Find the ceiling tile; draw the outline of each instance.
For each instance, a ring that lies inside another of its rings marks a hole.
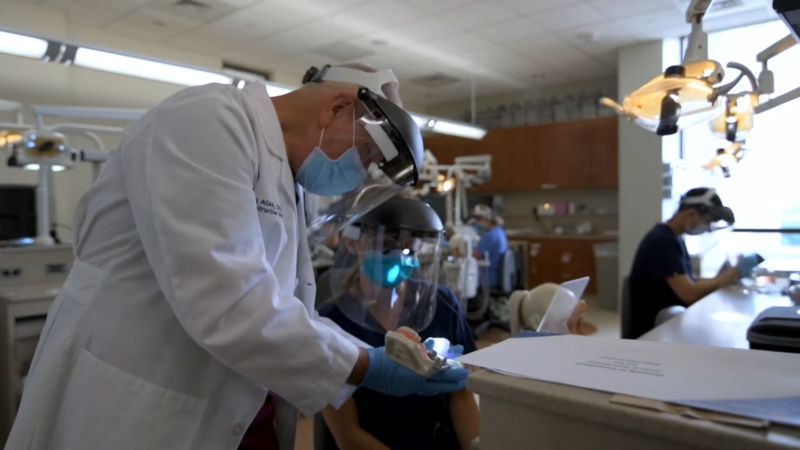
[[[428,17],[423,19],[404,24],[396,27],[392,27],[382,32],[388,35],[395,35],[398,37],[423,41],[436,39],[454,35],[462,32],[458,27],[433,17]],[[391,38],[388,42],[392,43]]]
[[[581,0],[496,0],[497,2],[518,13],[518,14],[527,15],[553,10],[581,3]],[[639,0],[631,0],[635,2]]]
[[[45,0],[40,3],[41,7],[64,14],[68,21],[74,23],[98,28],[120,19],[126,15],[146,4],[150,0],[111,1],[97,0]]]
[[[606,18],[596,10],[587,4],[578,4],[556,10],[530,16],[530,20],[544,28],[551,31],[559,31],[602,22],[608,22]]]
[[[236,10],[234,6],[225,3],[219,0],[154,0],[147,5],[151,9],[167,13],[180,17],[202,23],[211,21],[228,14]]]
[[[437,16],[442,20],[468,30],[494,25],[498,23],[510,20],[514,18],[515,14],[511,11],[492,1],[484,0],[477,3],[444,12]]]
[[[667,8],[638,15],[631,17],[614,21],[621,26],[633,36],[639,39],[649,39],[662,37],[677,36],[688,33],[690,26],[686,23],[684,14],[674,8]],[[677,30],[683,30],[682,33],[674,34]]]
[[[614,23],[606,23],[604,24],[592,25],[558,33],[557,36],[565,42],[589,55],[601,57],[612,51],[624,46],[635,44],[638,40],[622,27]]]
[[[260,2],[263,0],[219,0],[221,2],[239,9],[247,7]]]
[[[453,9],[467,5],[476,3],[480,0],[401,0],[405,3],[409,5],[425,11],[435,13]]]
[[[367,3],[372,0],[307,0],[308,3],[316,4],[322,6],[336,10],[340,10],[346,8],[350,8],[361,5]]]
[[[673,0],[637,0],[633,1],[629,0],[589,0],[589,4],[602,14],[611,19],[618,19],[628,17],[647,12],[668,8],[673,8],[678,9]]]
[[[475,33],[480,36],[489,41],[497,43],[502,43],[538,35],[545,33],[546,31],[526,18],[517,18],[510,21],[505,22],[486,28],[479,29]]]
[[[169,41],[168,45],[187,50],[196,51],[208,54],[216,54],[255,39],[286,30],[294,26],[310,22],[324,15],[316,11],[312,11],[301,3],[294,4],[271,1],[256,4],[241,10],[198,28],[177,36]],[[263,49],[259,49],[259,53],[263,53]],[[238,49],[232,49],[234,53]]]
[[[614,68],[589,60],[577,62],[567,62],[557,59],[548,62],[553,68],[558,73],[576,80],[594,79],[603,77],[612,76],[617,72]]]
[[[466,33],[439,40],[432,44],[426,43],[416,48],[423,50],[428,50],[428,53],[431,54],[431,58],[435,58],[439,54],[450,54],[453,56],[458,56],[462,53],[479,51],[483,49],[493,47],[493,44],[479,37]]]
[[[314,20],[314,16],[295,8],[290,5],[262,3],[239,11],[175,37],[166,43],[178,48],[210,54],[215,54],[239,44],[264,36],[285,30],[295,25]]]
[[[340,40],[346,40],[355,37],[355,33],[349,29],[336,24],[326,19],[319,19],[277,33],[251,42],[248,46],[260,51],[272,52],[279,51],[291,52],[308,50]],[[324,29],[324,33],[319,31]]]
[[[156,42],[162,41],[175,36],[199,25],[201,23],[148,8],[142,8],[105,27],[106,30],[112,33],[145,41]]]
[[[544,54],[549,55],[558,55],[562,50],[566,54],[574,50],[567,43],[553,35],[548,34],[506,43],[504,47],[512,52],[535,59],[536,56]]]
[[[404,64],[392,68],[392,70],[400,80],[414,78],[435,73],[436,71],[431,69],[430,65],[424,63]]]
[[[375,0],[360,6],[353,8],[334,14],[331,18],[332,22],[352,30],[358,33],[367,33],[413,21],[422,18],[425,13],[418,9],[393,0]]]

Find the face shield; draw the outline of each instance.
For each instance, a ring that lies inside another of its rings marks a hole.
[[[443,228],[437,216],[434,221],[419,213],[430,206],[414,199],[393,198],[371,212],[355,223],[345,227],[330,270],[332,300],[338,308],[348,319],[365,328],[382,333],[395,330],[404,326],[418,332],[423,330],[431,323],[437,303],[437,293]]]
[[[689,197],[685,196],[680,200],[680,204],[694,207],[700,212],[702,216],[711,219],[706,231],[712,232],[732,227],[735,222],[735,217],[733,211],[729,208],[722,205],[714,189],[709,189],[703,195]],[[720,204],[716,204],[714,200],[715,196]]]
[[[313,67],[304,76],[303,83],[331,81],[358,84],[357,98],[366,113],[362,117],[354,117],[353,144],[355,151],[349,150],[342,156],[351,159],[358,159],[359,164],[347,164],[354,167],[352,178],[357,185],[335,197],[329,207],[310,216],[308,231],[311,244],[316,244],[342,229],[407,186],[418,183],[424,150],[420,130],[413,118],[399,106],[386,98],[385,87],[397,84],[397,78],[388,70],[371,73],[349,68],[325,66],[320,69]]]

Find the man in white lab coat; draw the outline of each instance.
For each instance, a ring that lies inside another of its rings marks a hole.
[[[49,314],[27,380],[22,403],[5,449],[142,450],[236,449],[269,391],[277,398],[275,425],[280,449],[293,449],[297,409],[310,416],[328,404],[339,406],[358,385],[397,396],[455,391],[465,387],[466,371],[452,370],[427,380],[392,361],[381,348],[361,349],[354,338],[320,321],[314,311],[314,284],[303,213],[302,190],[333,196],[359,187],[369,163],[379,164],[396,189],[416,181],[422,157],[421,136],[411,117],[386,98],[396,96],[396,80],[390,71],[372,73],[328,66],[308,72],[302,88],[271,100],[262,84],[251,84],[240,90],[232,86],[212,85],[185,89],[156,106],[128,129],[93,187],[81,198],[76,215],[74,243],[76,261]],[[352,218],[390,195],[376,193]]]

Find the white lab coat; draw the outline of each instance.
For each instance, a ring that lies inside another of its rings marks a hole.
[[[282,449],[293,449],[298,408],[309,416],[330,403],[339,406],[354,390],[344,384],[356,360],[358,341],[334,326],[323,324],[314,310],[315,285],[305,233],[305,221],[288,162],[278,117],[264,87],[256,84],[241,91],[231,86],[211,85],[186,89],[161,103],[126,131],[118,150],[111,155],[96,183],[80,201],[75,221],[75,263],[65,285],[52,306],[29,372],[22,403],[5,449],[100,450],[235,450],[270,389],[278,396],[276,427]]]

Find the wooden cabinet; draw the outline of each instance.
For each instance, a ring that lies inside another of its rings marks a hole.
[[[550,282],[558,284],[583,277],[591,277],[586,290],[587,295],[597,295],[596,272],[596,266],[594,256],[594,244],[606,241],[601,239],[542,238],[529,240],[527,289],[531,289],[543,283]]]
[[[492,156],[492,180],[476,187],[475,191],[488,192],[566,188],[616,187],[618,183],[618,142],[616,117],[601,118],[541,125],[495,129],[488,132],[484,139],[478,141],[450,136],[438,135],[426,136],[424,140],[426,148],[432,151],[442,164],[451,164],[457,156],[488,154]]]

